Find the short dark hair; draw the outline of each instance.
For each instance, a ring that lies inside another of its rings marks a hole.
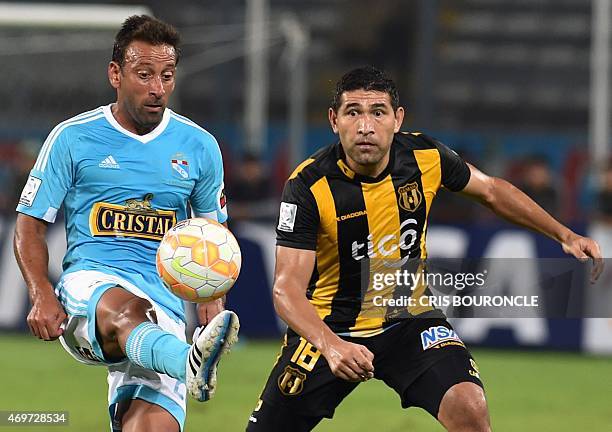
[[[372,66],[367,66],[351,70],[345,74],[337,83],[335,93],[333,97],[331,108],[337,112],[341,104],[341,97],[344,92],[349,91],[362,89],[384,92],[390,96],[392,106],[395,111],[399,106],[399,95],[395,83],[382,71]]]
[[[129,44],[135,40],[146,42],[156,46],[164,44],[170,45],[174,48],[176,55],[176,63],[178,64],[180,53],[180,36],[177,30],[171,25],[147,15],[134,15],[127,18],[123,23],[115,38],[115,42],[113,47],[112,60],[122,66],[125,60],[125,52]]]

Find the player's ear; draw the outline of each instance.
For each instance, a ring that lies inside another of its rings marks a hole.
[[[334,133],[334,134],[338,134],[337,121],[337,114],[331,106],[328,110],[328,118],[332,129]]]
[[[394,132],[397,133],[401,129],[401,125],[402,125],[405,113],[403,107],[399,106],[395,112],[395,121]]]
[[[121,77],[121,68],[119,64],[113,61],[111,61],[108,66],[108,78],[110,83],[112,87],[116,89],[120,87]]]

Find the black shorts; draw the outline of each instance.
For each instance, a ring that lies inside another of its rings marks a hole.
[[[367,338],[341,337],[347,341],[364,345],[374,354],[374,375],[398,393],[403,408],[413,406],[422,407],[436,418],[442,398],[449,388],[461,382],[472,382],[482,387],[478,369],[468,350],[454,332],[451,325],[444,319],[438,318],[404,320],[379,335]],[[269,377],[258,404],[250,419],[248,431],[273,431],[292,430],[311,430],[323,417],[332,418],[336,407],[359,383],[345,381],[333,375],[324,357],[310,344],[289,329],[280,355]]]

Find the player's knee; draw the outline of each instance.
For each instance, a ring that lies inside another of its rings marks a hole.
[[[461,413],[460,417],[462,417],[459,422],[460,427],[456,430],[462,431],[481,432],[491,432],[488,411],[485,403],[473,403],[465,406],[465,410]]]
[[[299,415],[289,408],[282,405],[272,405],[259,400],[257,406],[250,416],[245,432],[260,432],[279,431],[308,432],[315,428],[323,417],[312,417]]]
[[[490,426],[488,410],[486,400],[482,388],[475,384],[466,382],[457,384],[447,391],[441,403],[438,418],[447,429],[448,431],[453,432],[469,431],[474,432],[490,432]]]
[[[153,306],[148,300],[134,296],[120,307],[114,315],[112,320],[113,326],[117,329],[122,329],[131,327],[137,325],[145,320],[150,321],[157,322]]]
[[[121,288],[117,287],[109,290],[103,295],[97,305],[96,312],[96,318],[98,330],[103,337],[109,337],[113,339],[117,339],[119,334],[130,330],[142,322],[147,321],[157,322],[156,314],[152,305],[148,300],[137,296]]]

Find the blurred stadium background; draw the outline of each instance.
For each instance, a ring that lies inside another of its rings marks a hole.
[[[184,37],[184,50],[172,108],[198,122],[218,138],[224,155],[231,227],[238,235],[245,258],[242,276],[230,294],[229,305],[241,315],[243,342],[223,367],[219,397],[204,406],[192,405],[186,430],[242,430],[275,357],[283,326],[274,316],[270,295],[277,202],[284,180],[296,163],[333,139],[325,117],[336,80],[350,68],[370,64],[383,68],[396,80],[407,115],[403,130],[422,131],[439,138],[485,172],[512,180],[561,221],[599,241],[606,257],[612,249],[612,162],[610,158],[609,57],[610,0],[227,0],[220,2],[149,1],[127,6],[124,2],[0,2],[0,67],[5,85],[1,86],[0,159],[0,359],[2,382],[0,409],[70,410],[72,430],[104,430],[106,423],[104,370],[78,365],[55,344],[42,343],[26,335],[27,293],[11,251],[16,202],[46,134],[60,121],[91,108],[113,101],[114,95],[105,77],[115,31],[126,15],[148,12],[175,25]],[[612,431],[612,339],[611,290],[590,291],[586,284],[579,297],[586,319],[460,319],[454,322],[460,334],[475,350],[487,387],[495,430]],[[564,256],[559,246],[541,236],[525,233],[495,219],[489,212],[443,191],[432,210],[429,232],[429,254],[459,257],[501,256],[538,259]],[[318,430],[355,431],[376,425],[383,431],[442,430],[430,417],[415,410],[401,411],[396,396],[375,382],[358,389],[337,412],[337,422],[322,425]],[[49,230],[52,277],[59,276],[65,239],[61,220]],[[612,270],[606,269],[601,286],[612,289]]]

